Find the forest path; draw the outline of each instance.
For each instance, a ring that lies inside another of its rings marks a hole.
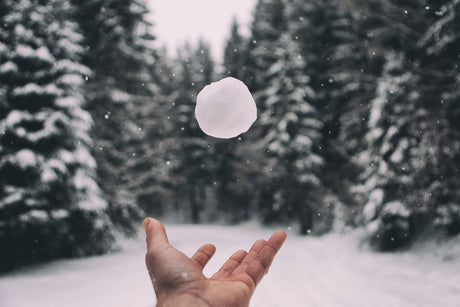
[[[288,229],[288,239],[274,262],[270,272],[259,286],[251,302],[251,307],[312,306],[375,306],[379,307],[396,306],[458,306],[460,299],[460,258],[458,239],[453,246],[434,247],[430,250],[393,253],[376,253],[359,247],[357,234],[345,235],[333,234],[315,238],[300,237]],[[144,266],[145,247],[142,236],[137,240],[123,241],[121,252],[103,256],[72,260],[62,260],[26,268],[0,277],[0,305],[4,307],[29,306],[35,307],[48,306],[93,306],[97,307],[136,306],[154,306],[154,294]],[[205,270],[207,277],[237,249],[248,249],[256,239],[269,237],[273,230],[262,228],[253,223],[235,227],[213,226],[166,225],[171,244],[190,255],[202,244],[213,243],[217,248],[216,254]]]

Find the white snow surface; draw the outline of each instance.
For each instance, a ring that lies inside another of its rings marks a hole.
[[[460,237],[442,245],[433,242],[420,248],[414,248],[410,251],[394,253],[378,253],[370,251],[359,243],[360,233],[356,232],[344,235],[332,234],[319,237],[301,237],[288,227],[288,239],[274,261],[269,273],[257,288],[249,306],[255,307],[286,306],[375,306],[401,306],[408,307],[433,306],[454,307],[460,302]],[[72,260],[61,260],[22,269],[18,271],[0,276],[0,305],[4,307],[30,306],[37,307],[61,306],[68,307],[94,306],[98,307],[139,306],[152,307],[155,303],[155,296],[144,263],[145,246],[143,236],[136,240],[126,240],[121,243],[122,251],[108,255]],[[208,277],[236,250],[249,248],[256,239],[269,237],[275,229],[265,229],[254,223],[237,226],[215,226],[166,225],[170,243],[190,256],[200,246],[206,243],[214,243],[217,248],[216,254],[205,269],[205,273]]]
[[[255,102],[247,86],[241,81],[232,77],[228,77],[205,86],[197,96],[197,101],[195,109],[195,115],[199,125],[203,132],[213,137],[226,139],[235,137],[247,131],[257,118],[257,110]]]

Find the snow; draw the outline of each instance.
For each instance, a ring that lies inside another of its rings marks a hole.
[[[394,163],[402,163],[404,158],[404,153],[409,147],[409,141],[405,138],[404,138],[400,140],[400,141],[397,148],[395,150],[390,157],[390,161],[391,161]]]
[[[23,169],[35,167],[36,166],[38,162],[35,153],[28,149],[22,149],[16,153],[15,160],[17,163],[17,165]]]
[[[52,183],[52,182],[57,180],[58,178],[55,169],[51,168],[46,165],[42,167],[40,178],[42,179],[40,180],[47,184]]]
[[[107,208],[107,203],[103,200],[99,194],[99,187],[95,180],[89,176],[87,170],[78,169],[75,174],[73,178],[73,184],[80,196],[78,207],[85,210],[89,211],[93,211],[102,210]]]
[[[66,164],[71,164],[75,162],[75,157],[73,153],[67,150],[59,150],[57,154],[57,159],[61,160],[62,161]]]
[[[1,74],[14,73],[18,71],[18,68],[16,64],[10,61],[8,61],[1,65],[0,66],[0,72]]]
[[[452,25],[455,23],[456,11],[455,5],[460,5],[460,0],[454,0],[442,6],[439,10],[435,12],[436,15],[442,17],[438,21],[431,25],[425,33],[417,43],[418,47],[423,47],[427,49],[428,54],[435,54],[439,52],[452,42],[454,42],[458,33]]]
[[[28,149],[23,149],[14,154],[6,155],[5,154],[3,161],[0,161],[0,166],[7,164],[15,165],[15,166],[20,168],[24,170],[30,168],[32,168],[38,165],[40,160],[35,154],[35,153]]]
[[[460,219],[460,209],[458,205],[454,203],[449,204],[441,205],[436,209],[437,218],[436,221],[437,224],[442,225],[449,225],[455,222],[454,219]]]
[[[38,58],[45,62],[50,63],[54,63],[56,60],[51,54],[48,49],[49,48],[43,47],[39,47],[41,48],[38,48],[35,54]]]
[[[81,190],[86,190],[84,189],[91,190],[97,190],[97,184],[90,178],[88,176],[86,172],[80,169],[76,171],[74,178],[74,185],[76,189]]]
[[[25,29],[27,28],[20,24],[18,25],[16,25],[14,29],[14,33],[16,37],[20,37],[23,39],[32,40],[34,37],[33,32],[29,29]]]
[[[197,101],[195,111],[195,115],[199,125],[203,132],[213,137],[226,139],[235,137],[247,131],[257,118],[257,108],[254,100],[246,85],[241,81],[232,77],[228,77],[204,87],[197,97]]]
[[[437,306],[450,307],[457,306],[460,299],[460,237],[442,245],[433,241],[427,246],[400,253],[374,253],[359,245],[360,233],[355,232],[344,235],[332,234],[320,237],[297,237],[295,230],[287,227],[288,239],[274,261],[269,273],[258,287],[251,301],[250,307],[309,306],[377,306],[399,306],[412,307]],[[87,306],[108,307],[127,306],[154,307],[155,296],[144,263],[145,247],[143,237],[136,240],[122,242],[122,251],[108,255],[74,260],[62,260],[26,268],[15,272],[0,276],[0,300],[3,307],[32,306],[36,307],[61,306],[71,307]],[[205,270],[207,277],[213,272],[237,249],[247,249],[256,239],[268,237],[275,229],[264,229],[254,223],[235,227],[213,226],[166,225],[170,242],[189,256],[201,245],[210,242],[216,245],[218,251]]]
[[[91,76],[92,74],[91,70],[87,67],[83,65],[68,59],[60,59],[54,63],[53,70],[53,72],[59,73],[64,72],[78,74],[82,75]]]
[[[66,96],[68,97],[62,97],[55,99],[54,103],[57,107],[64,108],[69,108],[75,106],[80,106],[82,103],[82,99],[80,99],[76,97],[70,96]]]
[[[76,150],[74,152],[75,157],[75,161],[89,168],[90,169],[95,169],[97,166],[96,161],[88,150],[88,149],[83,146],[77,146]]]
[[[385,204],[382,211],[385,214],[395,215],[403,217],[408,217],[410,216],[410,212],[404,205],[404,204],[399,201],[393,201]]]
[[[2,126],[2,129],[6,130],[8,128],[13,127],[21,122],[22,120],[27,119],[30,117],[30,114],[25,112],[14,110],[12,110],[8,115]]]
[[[45,63],[53,64],[56,61],[49,51],[46,47],[40,47],[36,50],[29,46],[24,44],[20,44],[16,47],[16,51],[15,49],[17,55],[23,58],[33,59],[41,61]]]
[[[22,222],[29,222],[35,220],[43,221],[47,221],[49,218],[47,213],[43,210],[36,210],[34,209],[20,215],[19,216],[19,220]]]
[[[115,89],[112,89],[110,92],[110,96],[112,101],[119,103],[130,103],[133,99],[132,95],[129,94],[129,93]]]
[[[24,58],[30,58],[35,56],[35,50],[31,47],[27,45],[22,44],[18,44],[16,48],[16,54]]]
[[[49,95],[58,96],[61,92],[61,90],[57,88],[55,84],[49,84],[44,87],[38,85],[34,83],[29,83],[24,86],[18,87],[13,90],[13,95],[17,96],[38,95]]]
[[[66,74],[57,79],[56,82],[57,84],[62,85],[74,86],[76,87],[81,86],[85,83],[84,82],[81,76],[77,74]]]
[[[377,212],[381,205],[384,199],[384,191],[381,189],[375,189],[370,193],[368,201],[365,205],[363,209],[363,215],[366,221],[370,221],[374,219],[377,215]]]
[[[16,187],[7,186],[5,189],[5,195],[6,195],[0,202],[0,208],[4,208],[4,207],[13,205],[18,202],[22,199],[24,198],[25,191],[22,189],[15,189]]]
[[[26,112],[13,110],[8,115],[4,124],[0,125],[0,129],[8,129],[15,130],[16,134],[27,139],[30,142],[36,143],[45,138],[62,133],[58,123],[63,124],[63,122],[65,126],[69,125],[69,118],[62,112],[53,111],[49,109],[33,114]],[[44,122],[43,128],[34,132],[27,132],[20,124],[24,121],[37,121]]]
[[[66,210],[62,209],[58,209],[50,212],[51,215],[53,219],[57,220],[66,218],[68,217],[70,213]]]

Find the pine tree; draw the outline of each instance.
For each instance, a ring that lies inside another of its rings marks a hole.
[[[246,49],[247,43],[244,39],[239,32],[239,25],[236,19],[234,19],[231,28],[231,33],[229,39],[227,40],[224,52],[224,58],[223,62],[224,70],[223,76],[230,76],[234,77],[238,79],[242,79],[245,73],[244,61],[245,61],[247,51]]]
[[[6,1],[7,11],[2,11],[0,26],[0,81],[1,86],[0,139],[0,245],[9,247],[0,251],[1,271],[22,263],[63,256],[74,256],[86,254],[101,253],[108,250],[112,244],[111,226],[106,215],[107,205],[95,180],[96,163],[89,150],[91,139],[88,134],[92,124],[91,116],[84,110],[85,102],[82,89],[84,82],[83,76],[91,76],[91,71],[81,63],[80,56],[83,51],[77,25],[71,21],[72,7],[63,1],[56,0],[40,1]]]
[[[310,86],[319,92],[317,99],[321,100],[318,104],[323,104],[324,97],[330,90],[326,89],[332,82],[330,74],[331,64],[330,64],[332,52],[337,46],[341,39],[335,31],[336,23],[342,22],[337,17],[338,9],[337,1],[331,0],[325,1],[315,0],[313,1],[301,0],[291,1],[288,7],[289,27],[295,38],[299,43],[301,52],[308,64],[305,68],[307,75],[311,76]],[[322,109],[326,106],[321,105]]]
[[[348,3],[333,0],[319,1],[294,0],[289,2],[288,11],[288,27],[294,38],[300,46],[300,53],[304,58],[307,64],[303,73],[311,78],[309,85],[317,94],[310,99],[310,103],[318,110],[319,118],[323,124],[321,141],[318,146],[320,154],[328,162],[324,166],[322,177],[323,183],[327,188],[326,194],[346,204],[350,207],[354,206],[355,202],[350,192],[350,183],[359,172],[359,167],[353,157],[360,147],[360,143],[364,134],[362,119],[366,110],[364,100],[360,96],[366,92],[362,74],[359,69],[363,67],[364,50],[361,49],[359,35],[351,14],[354,8],[350,8]]]
[[[173,124],[172,137],[169,160],[171,172],[174,182],[173,188],[179,191],[176,201],[186,208],[185,218],[199,224],[202,218],[202,212],[206,203],[206,189],[212,185],[212,172],[214,165],[210,158],[213,154],[212,140],[204,135],[199,128],[194,115],[197,94],[205,85],[211,83],[214,72],[214,66],[211,56],[209,45],[205,41],[200,41],[197,47],[193,49],[188,43],[180,50],[177,69],[175,87],[177,91],[172,95],[173,105],[170,111],[170,119]]]
[[[265,88],[268,81],[265,76],[265,70],[277,60],[271,52],[273,45],[287,29],[286,13],[284,0],[259,0],[255,9],[251,29],[251,35],[248,43],[247,52],[247,57],[245,63],[246,71],[243,80],[248,86],[250,91],[254,93],[261,89]]]
[[[155,88],[151,91],[155,93],[151,100],[139,105],[136,112],[136,121],[140,124],[135,128],[137,137],[131,145],[132,158],[126,163],[131,176],[127,187],[136,197],[136,202],[147,215],[160,216],[165,212],[171,197],[167,144],[168,140],[168,134],[171,130],[171,122],[168,116],[168,110],[171,104],[170,94],[176,89],[173,88],[174,84],[172,77],[172,69],[165,51],[155,52],[155,64],[150,68]]]
[[[418,42],[418,46],[424,51],[422,71],[425,73],[424,88],[429,91],[429,95],[433,100],[432,104],[437,110],[434,114],[433,124],[438,132],[435,138],[440,141],[436,152],[437,166],[436,181],[432,184],[428,192],[437,204],[436,209],[436,224],[441,225],[448,234],[456,234],[460,232],[460,208],[459,204],[460,194],[457,187],[460,186],[460,127],[458,119],[460,115],[460,77],[458,61],[458,51],[460,47],[460,38],[459,34],[460,28],[460,0],[444,1],[442,5],[437,1],[433,3],[438,6],[427,6],[429,13],[435,20],[427,29]]]
[[[370,166],[367,170],[368,175],[365,181],[364,193],[370,195],[369,199],[364,208],[367,220],[375,220],[373,227],[377,230],[375,239],[383,249],[390,249],[404,245],[410,238],[409,219],[411,203],[421,206],[420,200],[409,200],[413,190],[417,188],[415,180],[416,174],[422,172],[424,162],[428,157],[423,154],[418,147],[421,141],[418,133],[419,125],[423,121],[423,110],[417,110],[416,99],[418,94],[415,88],[416,77],[412,74],[406,62],[403,54],[394,52],[388,54],[384,72],[378,84],[377,96],[372,100],[368,124],[369,128],[367,138],[370,148],[361,158]],[[412,100],[406,100],[412,90]],[[365,155],[370,152],[370,156]]]
[[[252,203],[255,197],[253,191],[258,190],[254,185],[254,177],[249,174],[254,174],[251,170],[250,159],[247,154],[247,150],[255,148],[251,142],[246,142],[247,136],[243,135],[233,139],[221,141],[215,141],[213,146],[215,151],[215,162],[214,181],[216,186],[215,193],[217,204],[217,208],[222,219],[233,224],[249,218],[252,210]],[[239,33],[239,25],[235,17],[232,24],[230,35],[227,41],[223,56],[223,67],[222,78],[231,76],[242,80],[246,74],[246,68],[244,64],[247,58],[247,40]]]
[[[163,133],[160,117],[159,106],[163,100],[160,90],[154,81],[157,77],[155,67],[158,57],[152,47],[154,38],[151,34],[151,26],[146,20],[147,9],[141,0],[90,0],[72,1],[77,9],[76,18],[84,32],[86,51],[84,55],[84,63],[93,69],[94,73],[87,83],[85,94],[90,106],[89,110],[95,120],[95,127],[92,132],[95,142],[94,152],[98,165],[98,173],[105,196],[109,202],[109,210],[113,221],[122,230],[129,233],[134,231],[133,221],[137,221],[142,213],[137,205],[139,198],[145,199],[149,193],[145,188],[154,182],[150,176],[159,165],[162,159],[151,155]]]
[[[265,101],[267,109],[261,116],[260,120],[266,128],[262,141],[268,157],[265,175],[271,180],[265,185],[262,209],[266,221],[287,217],[291,218],[295,217],[299,218],[302,234],[307,234],[313,228],[313,212],[320,207],[321,183],[319,178],[324,160],[317,154],[316,149],[319,144],[322,125],[318,118],[318,113],[308,100],[315,96],[309,85],[309,78],[304,75],[305,64],[296,43],[289,34],[283,34],[273,49],[273,55],[278,60],[268,68],[268,75],[271,81],[264,91],[265,96],[269,98]],[[265,201],[268,196],[272,201]]]
[[[365,195],[369,195],[364,210],[366,221],[371,220],[370,227],[374,235],[373,240],[381,249],[393,249],[399,247],[416,238],[419,233],[431,225],[441,203],[450,208],[451,199],[456,199],[445,175],[445,161],[456,156],[450,145],[449,137],[453,130],[449,126],[443,104],[441,95],[444,84],[452,84],[455,80],[453,76],[439,74],[441,61],[427,58],[423,45],[423,34],[437,18],[430,11],[430,7],[417,1],[406,2],[405,7],[398,7],[390,2],[379,3],[383,12],[378,17],[382,23],[375,31],[380,34],[376,46],[384,55],[385,63],[382,75],[377,84],[376,97],[372,100],[368,122],[369,131],[367,136],[368,150],[363,152],[361,160],[371,165],[364,174],[364,184],[361,191]],[[395,10],[404,10],[400,15],[394,15]]]

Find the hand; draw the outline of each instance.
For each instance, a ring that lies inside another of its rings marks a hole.
[[[286,233],[282,231],[275,232],[269,240],[258,240],[248,252],[241,250],[233,254],[211,278],[207,278],[202,274],[203,269],[215,252],[215,246],[208,244],[203,246],[190,258],[170,245],[163,224],[159,221],[152,218],[146,218],[143,223],[143,227],[146,233],[147,250],[146,259],[147,268],[157,296],[158,306],[204,306],[233,307],[248,306],[251,297],[257,285],[268,271],[273,259],[287,237]]]

